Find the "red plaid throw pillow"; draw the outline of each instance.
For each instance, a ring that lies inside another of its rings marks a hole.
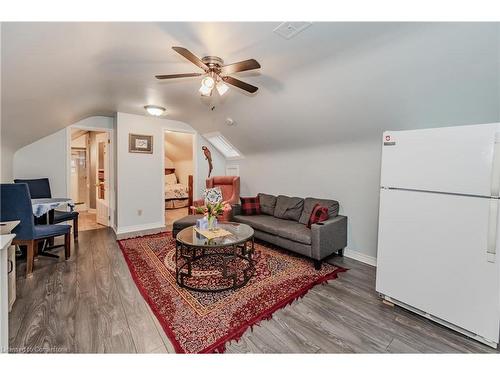
[[[243,215],[257,215],[261,213],[259,199],[258,197],[240,197],[241,201],[241,207]]]
[[[325,221],[329,218],[328,212],[328,208],[320,206],[320,204],[316,204],[313,209],[311,213],[307,227],[310,228],[312,224]]]

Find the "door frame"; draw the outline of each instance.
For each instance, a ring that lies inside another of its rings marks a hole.
[[[165,164],[165,134],[168,132],[192,134],[192,151],[193,173],[193,200],[197,200],[198,196],[196,189],[198,180],[198,170],[197,145],[197,132],[193,130],[185,129],[181,129],[174,127],[162,127],[162,140],[161,145],[162,157],[162,161],[161,163],[162,167],[161,171],[163,183],[162,184],[162,201],[163,213],[162,217],[163,225],[164,227],[166,225],[165,218],[165,186],[164,182]]]
[[[71,133],[73,129],[78,129],[97,132],[104,132],[108,133],[108,141],[109,139],[108,148],[108,162],[107,169],[109,172],[108,176],[109,180],[108,197],[109,216],[108,227],[115,228],[116,224],[115,220],[116,206],[115,179],[115,175],[114,160],[115,156],[114,149],[114,129],[111,129],[103,127],[96,127],[76,125],[72,125],[67,127],[66,136],[66,180],[67,196],[70,196],[71,192]]]

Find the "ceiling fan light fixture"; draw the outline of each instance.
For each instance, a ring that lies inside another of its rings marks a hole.
[[[160,80],[192,77],[203,76],[201,81],[202,87],[199,92],[204,96],[211,96],[215,87],[221,96],[225,94],[228,90],[228,85],[234,86],[242,90],[252,94],[256,93],[259,88],[231,76],[231,74],[235,73],[260,69],[261,65],[254,59],[249,59],[225,65],[222,58],[215,56],[204,56],[201,59],[185,48],[177,46],[172,46],[173,50],[195,65],[203,70],[203,73],[192,73],[170,74],[156,75],[155,77]],[[219,84],[222,74],[224,83]],[[289,27],[296,27],[294,23]]]
[[[216,84],[216,88],[220,96],[222,96],[229,90],[229,86],[224,83],[223,81],[220,81]]]
[[[211,90],[213,88],[215,84],[215,79],[210,76],[206,76],[208,77],[203,78],[202,82],[202,86],[204,86],[206,88]]]
[[[211,96],[212,92],[212,88],[209,88],[202,84],[199,90],[200,94],[203,96],[207,97]]]
[[[155,116],[160,116],[167,110],[163,107],[154,105],[147,105],[143,107],[145,108],[145,109],[150,115]]]

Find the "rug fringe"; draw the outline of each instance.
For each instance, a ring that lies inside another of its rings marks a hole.
[[[259,326],[262,321],[271,320],[275,312],[283,308],[304,297],[314,286],[328,283],[328,281],[336,279],[338,273],[347,271],[348,269],[337,266],[338,268],[334,271],[326,275],[305,287],[291,296],[286,300],[272,307],[256,318],[249,324],[241,327],[225,336],[209,347],[199,353],[206,353],[204,354],[215,353],[223,354],[226,350],[226,345],[234,341],[239,342],[244,333],[249,329],[253,332],[253,326]]]

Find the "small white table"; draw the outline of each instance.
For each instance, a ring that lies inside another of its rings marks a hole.
[[[66,204],[72,206],[73,204],[71,198],[40,198],[38,199],[32,199],[31,201],[32,205],[33,213],[35,217],[40,217],[48,213],[49,211]]]
[[[54,209],[60,206],[65,205],[72,207],[74,206],[72,199],[68,198],[40,198],[36,199],[31,199],[33,213],[35,217],[39,218],[46,215],[46,224],[53,224],[54,218]],[[39,252],[39,254],[47,257],[58,258],[58,256],[49,253],[45,250],[49,241],[45,240]]]

